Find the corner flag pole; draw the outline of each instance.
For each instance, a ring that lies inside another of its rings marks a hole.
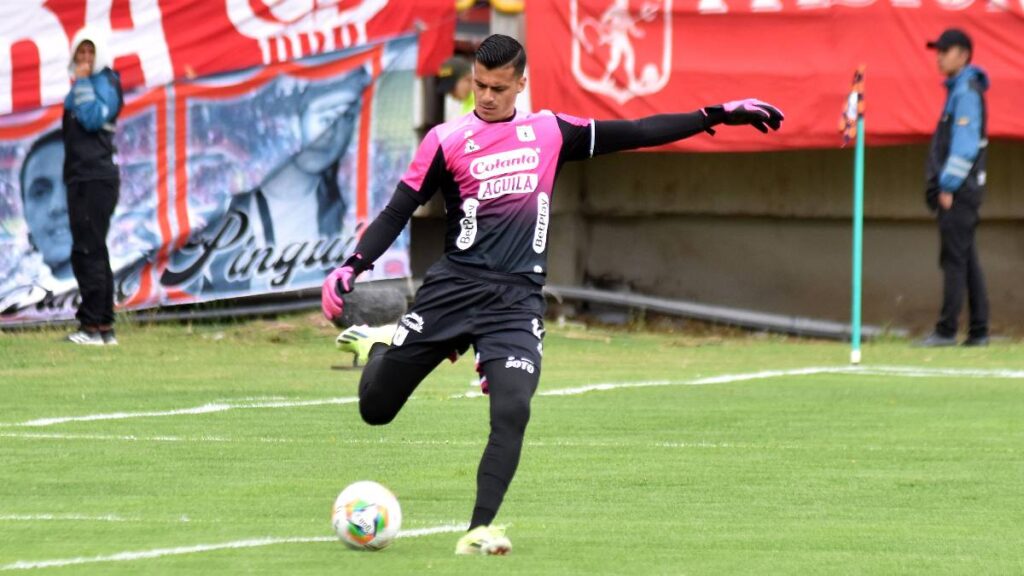
[[[844,147],[852,135],[856,138],[855,150],[852,257],[851,346],[850,362],[855,365],[861,362],[861,314],[863,226],[864,138],[864,67],[862,64],[854,74],[852,90],[849,96],[841,127],[844,133]]]
[[[861,294],[863,238],[863,187],[864,165],[864,119],[861,115],[857,121],[857,130],[855,154],[853,233],[852,305],[851,310],[851,346],[850,363],[859,365],[861,358]]]

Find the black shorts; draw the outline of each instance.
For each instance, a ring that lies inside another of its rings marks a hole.
[[[543,321],[546,304],[540,286],[521,276],[474,269],[443,259],[429,269],[409,311],[400,321],[391,345],[386,354],[390,358],[406,363],[435,365],[455,352],[463,354],[471,344],[477,353],[480,364],[499,358],[531,363],[539,370],[542,353]]]

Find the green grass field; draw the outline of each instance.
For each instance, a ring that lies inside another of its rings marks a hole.
[[[1024,344],[1003,342],[984,349],[918,350],[899,340],[866,345],[864,371],[846,371],[845,345],[765,336],[703,337],[549,327],[544,368],[521,466],[497,521],[508,524],[514,551],[505,558],[454,557],[455,532],[407,536],[380,553],[353,552],[330,540],[329,508],[340,489],[354,480],[375,479],[390,487],[402,502],[406,530],[450,527],[467,521],[473,502],[476,466],[487,434],[486,399],[471,396],[472,362],[446,365],[429,378],[393,424],[376,428],[363,425],[352,402],[359,371],[329,369],[350,362],[333,348],[334,331],[309,314],[272,321],[199,325],[123,326],[118,348],[81,348],[59,342],[58,331],[0,333],[0,571],[82,574],[552,574],[1023,574],[1024,564]],[[603,382],[605,389],[578,389]]]

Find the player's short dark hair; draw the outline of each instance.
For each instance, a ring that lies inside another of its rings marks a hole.
[[[490,70],[507,66],[512,66],[519,77],[524,74],[526,63],[526,53],[522,45],[515,39],[506,35],[494,34],[485,39],[478,48],[475,54],[475,60]]]
[[[27,186],[25,180],[26,171],[30,158],[40,149],[55,142],[63,145],[62,132],[59,128],[45,134],[33,142],[25,156],[20,169],[19,176],[20,192],[23,205],[27,191]]]

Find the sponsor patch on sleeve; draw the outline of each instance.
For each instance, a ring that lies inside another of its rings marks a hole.
[[[966,126],[970,124],[970,118],[966,116],[957,119],[957,125],[962,126]]]

